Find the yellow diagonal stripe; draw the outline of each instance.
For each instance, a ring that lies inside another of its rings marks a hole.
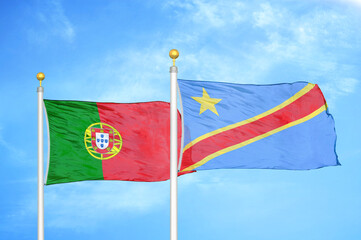
[[[201,141],[207,138],[215,135],[222,132],[238,127],[258,120],[279,110],[295,101],[310,91],[315,85],[316,84],[308,83],[306,86],[290,98],[285,101],[279,105],[263,113],[251,118],[244,120],[240,122],[229,125],[225,127],[221,128],[218,129],[203,135],[195,139],[184,147],[183,152],[184,152],[192,146]]]
[[[327,108],[326,104],[321,107],[312,113],[302,118],[287,124],[258,136],[245,141],[235,145],[229,147],[218,151],[204,158],[198,162],[182,170],[181,172],[186,171],[190,171],[206,163],[212,159],[216,157],[226,153],[242,147],[262,139],[279,132],[288,128],[299,124],[309,120],[327,109]]]

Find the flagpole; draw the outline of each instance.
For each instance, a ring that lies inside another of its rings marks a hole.
[[[41,72],[39,72],[36,77],[40,81],[40,85],[37,89],[38,97],[38,240],[44,240],[44,198],[43,167],[44,160],[43,149],[43,96],[44,90],[42,86],[41,85],[43,79],[44,81],[45,75]]]
[[[169,51],[169,55],[173,60],[173,66],[170,67],[171,94],[170,103],[170,240],[177,240],[178,235],[177,232],[177,186],[178,164],[177,157],[177,104],[177,75],[178,69],[175,65],[175,59],[179,56],[179,52],[175,49]]]

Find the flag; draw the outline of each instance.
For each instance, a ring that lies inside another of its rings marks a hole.
[[[170,104],[165,102],[151,102],[126,104],[120,103],[108,103],[73,101],[66,101],[44,100],[47,115],[50,140],[50,147],[46,185],[87,180],[115,180],[138,181],[160,181],[169,179],[170,137]],[[181,133],[180,115],[178,115],[178,142],[180,147]]]
[[[326,102],[320,89],[316,84],[301,82],[287,84],[259,85],[249,85],[202,81],[178,80],[183,109],[184,133],[184,144],[181,171],[217,169],[243,168],[252,169],[283,169],[302,170],[319,168],[329,166],[339,165],[338,159],[335,149],[336,136],[333,117],[328,112]]]

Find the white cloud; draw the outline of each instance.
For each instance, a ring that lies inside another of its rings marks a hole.
[[[277,9],[272,8],[270,4],[268,3],[262,3],[260,6],[261,10],[253,12],[254,24],[257,27],[263,27],[271,25],[273,26],[278,25],[281,23],[283,16],[281,12],[277,11],[274,11]]]
[[[313,8],[301,15],[285,7],[265,2],[258,5],[225,1],[217,2],[198,0],[189,0],[182,2],[171,1],[164,4],[165,11],[172,10],[171,15],[175,12],[177,16],[174,26],[163,39],[157,42],[149,42],[147,49],[133,49],[117,51],[106,56],[93,75],[99,78],[108,79],[109,87],[105,87],[104,93],[98,96],[98,100],[105,101],[140,101],[155,100],[161,96],[165,96],[164,91],[168,91],[168,71],[163,68],[170,65],[170,60],[167,55],[169,48],[163,46],[179,47],[180,57],[177,61],[179,68],[179,78],[195,79],[249,83],[264,83],[301,80],[321,83],[332,80],[340,86],[344,83],[344,72],[353,73],[356,68],[352,66],[347,70],[339,60],[339,48],[361,50],[357,43],[361,38],[355,28],[357,22],[353,16],[345,16],[342,10]],[[294,65],[294,72],[290,72],[291,76],[285,79],[277,78],[287,69],[278,67]],[[253,37],[251,42],[246,41],[248,34],[262,35],[266,37]],[[244,26],[253,26],[253,32],[249,33],[241,30]],[[341,90],[342,94],[334,94],[335,98],[353,92]],[[349,84],[342,89],[351,89],[356,83]],[[350,78],[356,79],[351,73]],[[234,42],[228,43],[232,38]],[[211,40],[213,44],[207,44]]]
[[[236,82],[243,83],[265,83],[300,80],[322,83],[323,79],[339,79],[333,81],[343,81],[344,75],[341,71],[342,67],[334,48],[357,49],[357,43],[353,38],[358,35],[354,27],[356,23],[352,16],[345,16],[341,10],[313,8],[300,15],[287,8],[268,2],[259,4],[224,1],[217,2],[201,0],[189,0],[181,2],[173,1],[164,3],[163,10],[173,16],[174,25],[167,33],[153,41],[151,40],[142,48],[117,49],[84,66],[81,76],[73,76],[80,81],[63,82],[63,87],[67,88],[66,92],[81,88],[86,100],[121,102],[137,102],[157,100],[169,101],[169,80],[168,67],[172,64],[167,53],[173,47],[180,49],[180,56],[177,60],[180,78]],[[284,70],[278,66],[293,64],[295,69],[287,79],[278,78],[277,74],[281,75]],[[92,89],[103,89],[100,94],[94,95]],[[351,66],[347,73],[353,72],[355,67]],[[79,91],[74,92],[79,99]],[[347,74],[352,78],[358,79],[351,74]],[[61,8],[58,2],[54,6]]]
[[[168,203],[168,199],[169,185],[165,183],[137,183],[129,182],[101,181],[99,182],[92,181],[88,182],[75,183],[45,186],[45,205],[46,223],[49,227],[64,228],[70,228],[87,231],[90,228],[96,228],[97,225],[108,218],[114,218],[115,211],[121,220],[122,215],[130,213],[135,216],[142,215],[156,210],[163,205]]]
[[[39,10],[36,12],[36,16],[40,23],[36,29],[34,28],[29,29],[28,32],[30,39],[36,42],[46,42],[51,36],[55,36],[59,37],[68,42],[72,42],[75,37],[75,30],[73,25],[68,18],[65,13],[62,5],[60,0],[52,0],[43,3],[39,6]]]
[[[124,220],[124,215],[131,216],[135,218],[164,208],[168,209],[169,201],[169,182],[140,183],[138,182],[113,181],[86,181],[82,182],[44,186],[44,208],[45,228],[68,228],[76,231],[87,232],[98,229],[101,222],[105,222],[109,219],[117,219],[120,221]],[[14,211],[2,216],[4,221],[10,223],[11,228],[5,229],[8,231],[16,231],[25,224],[28,224],[36,218],[37,212],[37,199],[33,191],[31,195],[27,194],[13,202],[17,206]],[[36,179],[27,179],[18,182],[14,181],[11,183],[31,183],[30,186],[36,186]]]
[[[99,88],[103,89],[103,93],[101,93],[96,96],[96,100],[101,101],[124,102],[139,102],[157,100],[169,101],[169,97],[164,93],[164,89],[168,89],[169,81],[169,77],[168,68],[171,64],[171,60],[168,55],[169,50],[157,45],[153,48],[143,49],[139,50],[135,49],[116,51],[105,56],[105,60],[103,59],[98,62],[98,66],[91,77],[93,85],[92,88],[99,86]],[[102,81],[98,79],[106,79],[106,82]]]
[[[21,149],[21,146],[17,144],[14,145],[4,139],[2,132],[3,132],[3,130],[0,126],[0,146],[1,146],[8,152],[8,156],[9,156],[13,159],[19,160],[24,159],[26,155],[25,151]]]
[[[361,7],[361,0],[331,0],[334,1],[342,3],[350,4],[354,6]]]
[[[264,71],[271,71],[276,67],[281,65],[292,66],[295,70],[294,74],[297,74],[298,80],[313,82],[319,84],[324,92],[327,100],[330,106],[334,106],[339,97],[345,96],[353,93],[358,84],[357,76],[358,76],[357,66],[352,64],[346,63],[343,56],[352,48],[352,53],[348,55],[350,60],[355,52],[360,51],[361,35],[357,30],[356,26],[360,23],[354,15],[345,15],[342,10],[333,8],[327,9],[315,8],[299,16],[284,7],[275,6],[268,4],[260,4],[260,10],[256,10],[253,15],[255,19],[255,26],[262,29],[267,37],[267,41],[258,41],[256,49],[262,50],[253,54],[259,59],[264,59],[267,67]],[[286,68],[279,68],[277,74],[282,74],[282,71],[287,71]]]
[[[340,82],[339,88],[342,92],[346,94],[351,93],[353,93],[358,84],[358,80],[357,80],[353,78],[342,78]]]
[[[359,80],[353,78],[343,77],[342,78],[332,79],[322,84],[320,84],[320,87],[324,94],[329,106],[333,106],[332,109],[336,105],[336,101],[338,97],[340,97],[348,95],[354,93],[359,84]]]
[[[229,203],[221,207],[223,216],[229,216],[231,222],[236,220],[241,212],[245,219],[262,217],[267,216],[271,216],[277,212],[280,207],[284,206],[283,203],[276,203],[271,210],[264,211],[259,211],[259,207],[264,205],[263,201],[274,192],[282,192],[282,190],[292,187],[293,183],[289,181],[285,182],[279,181],[272,181],[268,183],[257,181],[258,172],[253,172],[253,177],[249,178],[249,173],[244,173],[248,176],[243,179],[239,178],[241,170],[211,170],[209,171],[200,171],[194,174],[184,176],[179,179],[179,190],[182,197],[182,201],[192,201],[188,207],[192,212],[192,209],[200,211],[215,219],[218,217],[211,214],[219,214],[219,211],[212,211],[202,208],[202,206],[205,202],[209,205],[217,206],[218,201]],[[196,197],[190,196],[190,193],[196,193]],[[234,180],[238,178],[238,182]]]
[[[218,1],[196,0],[188,0],[183,2],[175,1],[168,1],[164,6],[167,8],[171,8],[175,7],[181,9],[186,12],[188,16],[185,20],[191,19],[192,22],[199,24],[207,28],[212,27],[218,28],[223,27],[229,24],[236,24],[241,23],[244,19],[244,4],[240,2],[230,1]],[[183,11],[182,14],[178,13],[179,18],[183,16]]]

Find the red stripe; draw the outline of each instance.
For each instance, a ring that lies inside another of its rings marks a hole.
[[[109,124],[119,132],[123,140],[123,144],[119,153],[114,157],[110,159],[102,161],[104,180],[111,180],[146,181],[160,181],[169,179],[169,165],[170,154],[169,149],[170,143],[169,139],[170,131],[170,107],[169,103],[161,102],[149,102],[147,103],[121,104],[115,103],[97,103],[101,122]],[[181,121],[179,113],[178,118],[178,146],[180,146],[181,136]]]
[[[207,138],[197,143],[188,149],[183,154],[182,165],[181,170],[186,168],[196,163],[211,154],[223,149],[245,141],[297,120],[308,115],[325,104],[325,101],[319,88],[316,84],[310,91],[292,103],[279,110],[256,121],[228,130]]]

